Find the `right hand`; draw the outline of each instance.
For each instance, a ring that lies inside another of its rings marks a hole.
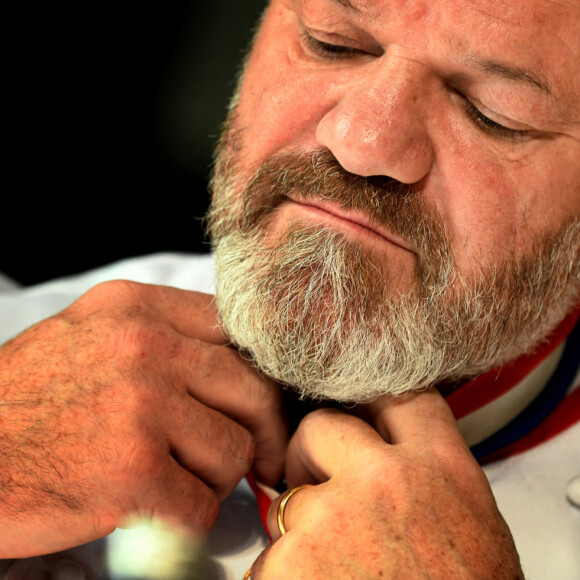
[[[259,479],[272,486],[282,475],[288,435],[282,415],[279,387],[259,374],[230,347],[219,327],[212,296],[170,288],[118,281],[97,286],[64,311],[30,328],[0,349],[0,558],[21,558],[59,551],[105,536],[132,517],[160,517],[199,531],[208,531],[216,520],[220,500],[228,495],[253,465]]]
[[[268,525],[273,541],[252,566],[251,579],[363,580],[434,579],[523,579],[517,551],[508,526],[499,512],[488,481],[463,439],[450,408],[436,389],[398,397],[382,396],[365,407],[376,430],[363,420],[335,409],[322,409],[305,416],[290,443],[286,463],[286,477],[290,488],[304,484],[315,485],[292,496],[285,509],[284,523],[288,533],[282,536],[277,516],[281,498],[276,499],[269,508]]]

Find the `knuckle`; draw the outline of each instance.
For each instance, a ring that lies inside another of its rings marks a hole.
[[[256,444],[254,438],[249,435],[246,438],[246,443],[240,455],[242,467],[241,468],[244,474],[248,472],[253,462],[255,454],[255,450]]]
[[[203,369],[205,378],[211,377],[216,368],[223,366],[219,358],[214,351],[216,350],[213,346],[199,339],[188,337],[187,341],[181,339],[179,335],[175,334],[174,338],[176,341],[172,348],[180,349],[174,351],[173,356],[183,355],[182,361],[185,366],[181,370],[187,373],[192,368],[199,369]]]
[[[351,508],[351,504],[341,501],[341,496],[332,491],[332,486],[326,486],[323,493],[316,493],[314,501],[310,499],[312,496],[305,497],[301,490],[302,495],[299,499],[300,502],[307,502],[307,509],[313,522],[329,522],[346,517],[348,518],[348,512]]]
[[[121,470],[130,481],[129,486],[144,480],[155,480],[162,472],[164,463],[161,459],[157,445],[148,437],[141,433],[135,433],[130,443],[125,443],[122,450],[122,465],[126,466]]]
[[[147,315],[146,300],[144,296],[146,285],[125,280],[115,280],[101,283],[92,288],[74,303],[55,317],[60,324],[70,327],[76,327],[76,334],[83,333],[88,342],[92,342],[98,351],[105,355],[114,356],[118,354],[138,354],[142,346],[152,343],[159,334],[152,317]]]
[[[83,295],[79,301],[94,303],[98,305],[105,304],[109,306],[130,303],[135,301],[142,295],[145,285],[140,283],[121,279],[102,282],[96,285]]]
[[[194,526],[204,532],[209,532],[214,526],[219,515],[220,505],[218,497],[212,490],[204,486],[199,499],[196,503],[190,516],[190,520]]]
[[[321,429],[326,429],[335,425],[339,426],[343,422],[353,418],[336,409],[325,408],[323,409],[317,409],[307,414],[302,420],[299,426],[298,431],[306,435]]]
[[[245,392],[249,394],[247,401],[248,417],[248,423],[250,427],[254,429],[271,423],[272,419],[281,420],[284,415],[282,398],[278,387],[273,384],[264,386],[260,381],[253,384],[250,389],[245,389]]]
[[[104,537],[114,532],[117,527],[123,523],[123,513],[122,509],[116,509],[110,505],[105,508],[95,510],[92,514],[92,528],[98,537]]]
[[[141,360],[146,360],[152,357],[155,359],[162,358],[165,360],[172,359],[179,357],[183,349],[182,341],[177,333],[156,323],[147,322],[136,320],[125,321],[123,332],[119,333],[119,348],[127,355],[134,359]]]
[[[283,405],[283,401],[281,389],[274,382],[269,380],[265,382],[261,379],[258,382],[260,387],[257,398],[260,406],[260,412],[270,414],[274,411],[278,416],[281,412]]]
[[[230,435],[227,442],[227,454],[230,459],[224,461],[227,465],[227,469],[221,469],[214,474],[214,488],[220,500],[225,499],[235,488],[243,477],[250,471],[253,462],[255,447],[255,443],[253,437],[244,429],[240,429],[238,433]]]
[[[317,559],[309,561],[309,565],[307,575],[302,576],[301,572],[306,573],[302,566],[302,562],[297,562],[296,554],[302,554],[311,552],[313,543],[313,539],[302,533],[286,534],[283,539],[273,543],[268,548],[263,558],[261,557],[257,563],[260,573],[259,578],[280,578],[280,570],[290,570],[301,575],[295,577],[307,577],[312,580],[316,578],[320,578],[313,566],[317,566]]]
[[[98,356],[99,360],[110,360],[115,361],[114,366],[135,369],[162,358],[166,360],[179,357],[183,350],[183,342],[177,333],[162,323],[149,318],[143,312],[139,312],[140,306],[132,310],[128,308],[121,312],[110,311],[102,315],[102,320],[85,321],[84,333],[87,340],[92,339],[90,343]]]
[[[235,460],[236,465],[232,467],[236,469],[237,475],[243,476],[248,472],[252,464],[255,452],[255,441],[251,434],[244,428],[240,428],[230,434],[229,448]]]

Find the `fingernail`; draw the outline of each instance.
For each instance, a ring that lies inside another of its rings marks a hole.
[[[51,580],[85,580],[85,576],[84,572],[82,568],[78,563],[71,561],[65,561],[58,564],[54,570],[51,575]]]

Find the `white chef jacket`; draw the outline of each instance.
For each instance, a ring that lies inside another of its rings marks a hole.
[[[562,433],[546,442],[527,451],[484,467],[500,509],[513,534],[526,578],[530,580],[580,580],[580,510],[567,499],[567,495],[574,495],[580,473],[580,422],[576,423]],[[210,255],[155,254],[151,256],[129,259],[79,275],[72,276],[26,288],[20,288],[8,278],[0,276],[0,343],[4,342],[29,326],[63,309],[97,283],[114,279],[128,279],[141,282],[167,285],[210,293],[215,291],[213,261]],[[240,580],[268,541],[257,512],[255,499],[244,480],[222,506],[220,518],[208,541],[204,580]],[[110,577],[114,579],[147,577],[147,571],[139,567],[153,550],[151,541],[144,543],[145,529],[129,531],[117,531],[107,539]],[[135,561],[133,568],[120,565],[123,555]],[[580,385],[580,373],[574,381],[574,388]],[[158,543],[154,550],[162,550],[163,546]]]

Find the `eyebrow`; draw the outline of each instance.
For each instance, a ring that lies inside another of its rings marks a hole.
[[[477,66],[483,73],[524,84],[526,84],[546,94],[555,100],[557,100],[547,80],[540,73],[524,68],[503,64],[491,59],[483,59],[478,53],[472,53],[465,58],[468,64]]]
[[[539,73],[531,70],[515,66],[500,63],[492,59],[487,59],[483,58],[477,53],[471,53],[466,58],[467,64],[474,65],[484,73],[504,79],[531,86],[555,100],[557,99],[552,90],[549,83],[545,77]],[[352,0],[331,0],[335,3],[359,13],[361,12],[361,8],[354,4]]]
[[[360,12],[360,8],[359,8],[353,4],[351,0],[333,0],[334,2],[350,9],[356,12]]]

